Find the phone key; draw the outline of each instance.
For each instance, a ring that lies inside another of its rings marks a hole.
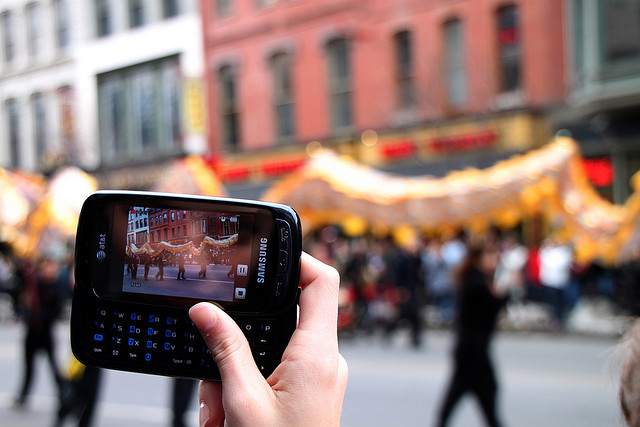
[[[280,239],[279,243],[281,249],[289,250],[291,245],[291,229],[288,223],[281,219],[277,219],[277,223],[279,228],[280,234]]]
[[[93,355],[102,356],[106,354],[107,353],[106,348],[106,346],[99,345],[95,345],[90,347],[90,351]]]
[[[272,359],[272,354],[270,350],[265,348],[266,349],[257,349],[253,354],[255,360],[258,361],[268,361]]]
[[[256,338],[255,343],[258,346],[270,346],[272,342],[273,341],[271,337],[263,336]]]
[[[273,372],[274,368],[271,363],[257,363],[257,366],[263,376],[267,376]]]
[[[263,334],[271,334],[273,330],[273,322],[271,321],[263,321],[260,326],[260,332]]]
[[[278,266],[277,273],[282,274],[282,273],[286,273],[288,272],[289,262],[289,255],[287,251],[282,249],[279,251]]]

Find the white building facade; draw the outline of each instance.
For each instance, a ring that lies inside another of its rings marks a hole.
[[[206,152],[202,86],[203,60],[201,21],[198,2],[194,0],[4,0],[0,6],[0,36],[2,51],[0,58],[0,95],[3,128],[0,134],[0,166],[42,171],[59,163],[72,163],[90,171],[100,171],[106,174],[124,167],[134,168],[141,164],[158,164],[177,155]]]
[[[33,170],[43,170],[62,162],[75,161],[77,153],[76,136],[73,127],[75,79],[74,46],[78,40],[78,34],[72,24],[79,6],[83,2],[79,0],[44,0],[40,1],[4,0],[0,6],[0,109],[1,114],[0,145],[0,166]]]

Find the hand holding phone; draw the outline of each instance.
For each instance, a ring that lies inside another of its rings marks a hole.
[[[164,375],[219,380],[219,374],[208,348],[188,316],[188,308],[201,301],[214,302],[232,317],[250,342],[255,363],[264,376],[268,376],[278,364],[296,326],[298,285],[301,245],[300,224],[296,212],[286,206],[259,202],[139,192],[96,192],[86,200],[80,215],[76,243],[76,286],[73,297],[71,321],[71,344],[75,355],[81,362],[107,368]]]
[[[334,269],[303,253],[301,265],[300,284],[302,290],[300,298],[300,323],[283,355],[282,362],[266,381],[256,369],[247,369],[251,364],[251,352],[250,347],[235,323],[223,311],[212,305],[204,303],[194,306],[189,313],[203,335],[220,369],[223,382],[202,381],[199,390],[201,426],[219,426],[226,419],[227,425],[291,425],[338,426],[347,382],[348,370],[346,362],[338,351],[337,328],[337,317],[339,277]]]

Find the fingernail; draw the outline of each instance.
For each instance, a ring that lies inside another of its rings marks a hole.
[[[204,400],[200,400],[199,417],[199,425],[200,427],[204,427],[208,421],[209,419],[209,409]]]

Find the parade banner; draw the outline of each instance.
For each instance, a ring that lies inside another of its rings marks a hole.
[[[298,211],[307,232],[318,226],[329,224],[341,224],[347,233],[357,234],[367,230],[389,233],[407,230],[442,232],[461,228],[481,232],[492,225],[505,228],[513,227],[525,219],[539,215],[547,219],[558,237],[573,244],[578,259],[586,261],[596,258],[609,262],[618,262],[621,250],[629,241],[637,227],[640,205],[639,188],[640,178],[633,181],[635,192],[624,205],[615,205],[601,198],[590,183],[585,172],[577,144],[572,139],[560,137],[543,147],[498,163],[484,170],[470,169],[451,172],[441,179],[430,176],[414,177],[402,177],[376,170],[330,152],[325,152],[310,160],[304,167],[278,183],[264,194],[263,199],[290,205]]]
[[[227,248],[238,242],[238,233],[223,239],[215,239],[209,236],[205,236],[202,242],[196,247],[192,241],[181,244],[173,244],[163,241],[153,244],[146,242],[139,248],[133,243],[128,244],[126,250],[126,254],[130,256],[135,255],[148,255],[153,258],[164,252],[168,252],[172,254],[183,254],[199,257],[205,249],[214,249]]]

